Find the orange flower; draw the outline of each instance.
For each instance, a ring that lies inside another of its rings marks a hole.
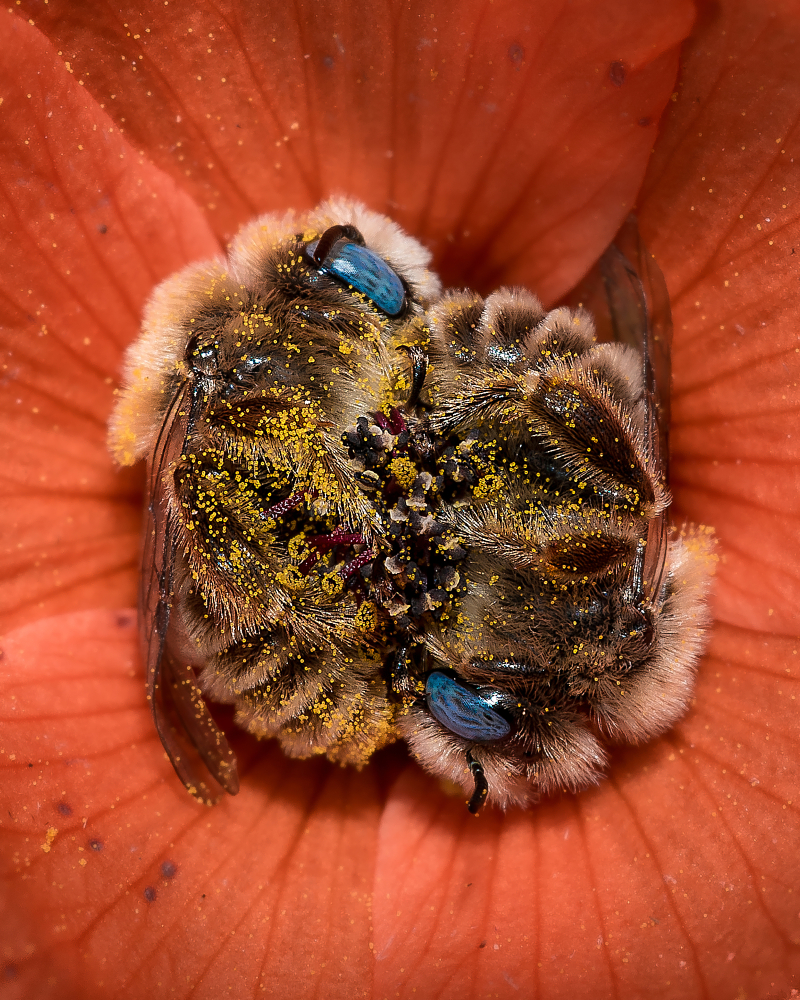
[[[781,996],[800,978],[798,578],[800,207],[798,203],[800,8],[787,1],[767,14],[752,0],[693,10],[684,2],[505,0],[441,4],[201,2],[183,6],[20,1],[0,18],[0,167],[3,363],[0,375],[4,491],[2,609],[5,636],[0,671],[3,871],[0,981],[11,996],[28,998],[259,997],[670,997]],[[134,612],[142,475],[117,473],[105,449],[105,426],[123,348],[135,337],[142,305],[153,285],[190,260],[214,255],[250,215],[282,207],[304,208],[339,190],[391,215],[431,246],[446,283],[525,283],[551,303],[580,279],[636,203],[645,239],[665,273],[674,308],[673,486],[678,514],[716,527],[721,553],[714,600],[716,622],[690,714],[672,733],[641,750],[618,752],[607,780],[594,791],[476,820],[395,748],[360,773],[284,758],[275,746],[237,739],[244,778],[241,794],[207,811],[188,797],[165,760],[145,703]]]

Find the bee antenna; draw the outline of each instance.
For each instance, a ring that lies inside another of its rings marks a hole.
[[[467,804],[470,813],[476,815],[484,803],[488,795],[489,787],[482,764],[478,760],[473,757],[471,752],[467,750],[466,757],[467,763],[472,774],[474,782],[474,791]]]
[[[317,266],[321,266],[327,258],[335,243],[342,239],[347,239],[360,245],[364,244],[363,236],[354,226],[347,224],[330,226],[321,236],[311,258]]]

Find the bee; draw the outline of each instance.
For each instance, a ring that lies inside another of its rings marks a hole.
[[[286,754],[361,766],[381,747],[402,737],[426,770],[465,789],[473,813],[487,800],[503,807],[596,781],[606,761],[603,738],[639,743],[670,727],[686,709],[707,618],[705,598],[712,543],[699,529],[671,530],[666,480],[669,371],[666,332],[654,325],[641,275],[613,247],[603,259],[618,344],[597,344],[589,314],[562,308],[547,312],[532,293],[504,288],[484,298],[469,290],[443,292],[424,248],[388,219],[341,198],[304,215],[264,216],[241,230],[226,259],[193,265],[156,288],[126,362],[125,384],[110,422],[110,450],[122,465],[147,457],[147,502],[140,598],[140,628],[148,692],[157,731],[181,781],[202,802],[239,789],[235,757],[204,700],[233,704],[237,723],[259,738],[278,738]]]

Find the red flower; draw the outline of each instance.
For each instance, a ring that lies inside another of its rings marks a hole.
[[[798,578],[800,207],[797,200],[800,9],[786,2],[767,15],[753,0],[703,7],[694,28],[688,4],[595,0],[433,4],[328,3],[64,4],[21,1],[0,19],[0,165],[3,367],[0,377],[4,557],[0,598],[6,634],[0,672],[3,868],[0,981],[9,996],[34,998],[167,997],[670,997],[782,996],[800,977]],[[716,623],[690,715],[668,736],[640,750],[618,753],[607,780],[594,791],[475,821],[400,751],[383,753],[362,773],[285,759],[274,746],[241,741],[243,792],[208,811],[189,798],[164,759],[144,698],[132,607],[137,573],[141,475],[116,472],[105,450],[105,427],[123,349],[136,334],[142,304],[154,284],[190,260],[214,255],[248,217],[271,208],[306,207],[339,190],[393,216],[432,247],[445,282],[488,287],[523,282],[552,303],[580,278],[636,203],[646,241],[666,275],[674,308],[673,484],[678,514],[716,527],[721,555],[714,600]]]

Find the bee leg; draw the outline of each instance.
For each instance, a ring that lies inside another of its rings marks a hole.
[[[467,763],[472,774],[475,785],[473,793],[467,804],[469,812],[474,815],[478,813],[486,799],[489,791],[489,787],[482,764],[478,760],[473,757],[471,752],[467,750],[466,757]]]
[[[402,345],[401,348],[408,353],[412,364],[412,382],[410,392],[405,404],[406,408],[414,407],[418,402],[428,372],[429,362],[427,354],[417,345]]]
[[[412,661],[411,646],[403,645],[394,655],[390,679],[391,690],[397,695],[411,695],[416,694],[414,682],[411,675]]]

